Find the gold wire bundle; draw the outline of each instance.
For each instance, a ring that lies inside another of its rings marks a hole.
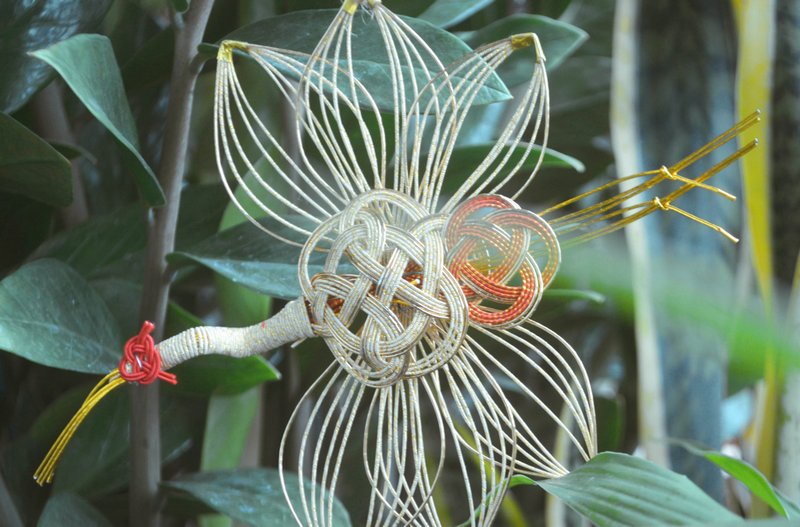
[[[739,242],[737,238],[721,227],[678,207],[674,203],[679,197],[693,189],[704,189],[734,202],[735,196],[723,190],[705,183],[709,179],[736,161],[757,146],[757,140],[752,140],[716,164],[693,179],[682,176],[681,172],[732,140],[760,120],[760,112],[756,111],[699,149],[673,165],[620,178],[562,202],[540,213],[544,217],[602,191],[644,178],[642,182],[625,189],[608,199],[571,213],[549,220],[559,236],[562,246],[569,246],[588,241],[613,232],[658,210],[676,212],[721,234],[733,242]],[[641,203],[627,204],[633,198],[654,188],[664,181],[675,181],[683,184],[679,188],[661,197],[657,196]],[[594,228],[597,223],[602,226]]]
[[[59,435],[38,467],[34,474],[34,479],[38,485],[43,486],[51,482],[56,468],[63,454],[65,448],[78,428],[92,409],[109,393],[126,382],[120,375],[118,369],[115,369],[108,374],[92,389],[71,419]]]

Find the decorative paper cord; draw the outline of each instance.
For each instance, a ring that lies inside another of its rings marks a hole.
[[[335,492],[349,442],[359,426],[364,474],[370,487],[367,525],[441,525],[433,496],[448,454],[464,481],[448,487],[449,494],[462,493],[476,527],[491,524],[513,473],[556,478],[569,472],[547,446],[553,431],[535,428],[519,413],[517,401],[549,423],[587,460],[596,454],[597,436],[591,383],[576,351],[561,337],[531,318],[558,269],[562,244],[579,243],[613,231],[654,211],[674,211],[732,238],[725,230],[674,205],[679,196],[695,188],[734,198],[705,181],[756,146],[752,142],[692,180],[680,173],[757,121],[756,113],[679,163],[615,181],[537,214],[524,210],[514,201],[532,180],[542,162],[549,130],[549,94],[544,54],[536,34],[519,34],[485,46],[447,66],[411,27],[376,0],[346,0],[311,55],[241,42],[223,41],[218,54],[214,131],[218,167],[233,201],[257,227],[285,242],[302,246],[297,273],[303,295],[267,321],[245,328],[194,327],[153,347],[146,327],[132,340],[120,369],[131,380],[171,379],[158,366],[168,369],[194,357],[214,353],[243,358],[316,335],[323,338],[336,359],[305,395],[290,419],[279,453],[282,476],[286,437],[297,431],[301,440],[297,461],[299,502],[288,502],[296,521],[303,526],[332,525]],[[469,174],[450,174],[447,167],[471,107],[511,52],[531,52],[532,75],[518,96],[508,122],[483,161]],[[260,65],[296,116],[297,157],[290,156],[254,110],[234,68],[234,54],[244,54]],[[386,55],[391,94],[374,92],[354,69],[353,21],[359,7],[368,9]],[[102,380],[54,446],[57,456],[81,419],[104,394],[125,381],[117,370]],[[545,219],[586,197],[635,179],[640,183],[609,198],[549,221]],[[235,196],[236,187],[284,230],[279,233],[253,218]],[[630,200],[669,181],[679,188],[628,207]],[[529,176],[518,176],[538,140],[543,144]],[[50,481],[55,461],[49,456],[35,476],[39,482]],[[310,256],[322,250],[327,256],[321,273],[309,272]],[[445,177],[460,177],[464,184],[445,195]],[[270,180],[262,178],[257,163],[269,165]],[[533,390],[531,386],[545,387],[547,395]]]

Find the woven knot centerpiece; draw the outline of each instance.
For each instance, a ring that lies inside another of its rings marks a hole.
[[[515,326],[528,317],[536,308],[544,291],[555,275],[560,262],[560,248],[556,235],[548,223],[537,215],[521,208],[512,200],[500,195],[480,195],[466,201],[455,209],[446,226],[446,243],[448,247],[447,267],[461,284],[470,306],[469,318],[472,323],[485,327],[502,328]]]
[[[320,225],[305,244],[300,256],[299,279],[314,325],[344,369],[367,385],[379,387],[427,374],[445,365],[460,348],[470,322],[481,325],[507,327],[519,322],[532,312],[558,265],[559,246],[551,228],[535,214],[520,209],[512,200],[497,195],[481,195],[466,201],[450,215],[432,214],[406,194],[384,188],[360,194],[343,210]],[[312,252],[327,252],[322,272],[311,275],[308,268]],[[546,263],[543,272],[530,250],[542,250]]]

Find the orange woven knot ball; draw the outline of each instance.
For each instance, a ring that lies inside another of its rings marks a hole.
[[[515,325],[530,315],[536,307],[544,290],[552,280],[558,268],[560,260],[560,249],[555,233],[548,223],[537,215],[521,208],[511,199],[498,195],[480,195],[466,201],[457,208],[448,221],[445,230],[445,238],[448,249],[447,264],[450,271],[459,282],[469,303],[469,316],[472,323],[490,327],[507,327]]]

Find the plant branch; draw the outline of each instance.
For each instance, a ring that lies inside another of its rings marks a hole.
[[[159,179],[166,195],[166,204],[148,217],[148,241],[142,301],[140,314],[142,319],[151,320],[156,326],[153,336],[157,342],[162,338],[171,278],[167,270],[166,255],[173,251],[188,142],[194,88],[200,68],[194,61],[214,0],[194,0],[186,15],[185,25],[176,25],[175,48],[164,142],[159,170]],[[147,386],[135,387],[131,392],[131,447],[130,524],[134,527],[158,525],[158,483],[160,479],[160,457],[158,391],[157,383]]]
[[[32,107],[37,130],[43,138],[61,143],[76,144],[64,106],[60,83],[53,81],[36,95]],[[84,223],[88,218],[88,210],[83,181],[77,165],[77,160],[72,160],[71,164],[72,180],[72,203],[61,211],[61,216],[64,226],[68,228]]]

